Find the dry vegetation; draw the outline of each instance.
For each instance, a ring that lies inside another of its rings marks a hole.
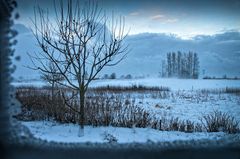
[[[112,87],[109,86],[105,87],[91,88],[87,93],[85,107],[85,125],[100,126],[110,126],[108,125],[119,127],[139,127],[143,128],[150,127],[159,130],[172,131],[195,132],[207,131],[212,132],[223,131],[229,133],[237,133],[239,130],[237,121],[228,114],[220,112],[212,112],[214,113],[202,117],[201,123],[196,123],[189,120],[181,120],[178,118],[163,116],[159,118],[139,106],[133,97],[130,96],[131,93],[144,94],[151,94],[152,97],[164,99],[169,97],[171,93],[169,88],[161,87],[148,87],[142,86],[120,87]],[[79,116],[73,109],[77,109],[79,106],[79,101],[77,97],[68,102],[72,105],[72,109],[65,104],[60,92],[63,91],[70,96],[72,92],[70,90],[58,88],[55,92],[54,100],[52,100],[50,88],[46,87],[41,88],[31,87],[18,87],[16,93],[16,97],[22,104],[22,112],[15,117],[21,120],[48,120],[52,119],[62,123],[77,123]]]
[[[217,89],[201,89],[200,92],[203,93],[213,93],[217,94],[226,93],[231,94],[240,95],[240,88],[236,88],[232,87],[234,88],[230,87],[231,88],[227,87],[225,88],[219,89],[221,88]]]

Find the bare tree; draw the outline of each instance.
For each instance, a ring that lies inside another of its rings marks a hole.
[[[33,32],[36,39],[42,51],[30,56],[34,64],[35,68],[45,73],[55,74],[59,74],[64,77],[64,81],[57,81],[58,84],[69,88],[76,92],[73,96],[78,97],[80,101],[79,108],[77,109],[73,108],[68,102],[70,97],[69,97],[62,92],[62,95],[65,100],[65,104],[79,114],[79,121],[80,127],[79,132],[79,136],[83,136],[84,132],[85,116],[84,117],[85,98],[85,94],[91,81],[95,79],[98,74],[104,67],[116,65],[126,56],[128,49],[127,45],[124,44],[125,37],[126,39],[124,18],[120,16],[117,20],[113,15],[109,18],[106,13],[99,8],[97,3],[88,1],[83,6],[79,0],[74,3],[71,1],[59,1],[59,3],[54,5],[56,18],[51,21],[48,12],[39,7],[36,8],[34,12],[35,13]],[[46,59],[52,63],[56,69],[53,71],[47,67],[44,61]]]

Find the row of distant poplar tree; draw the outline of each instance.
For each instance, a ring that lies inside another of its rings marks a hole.
[[[177,53],[175,52],[167,53],[167,55],[166,60],[163,60],[162,63],[162,69],[161,76],[164,77],[168,77],[187,78],[198,79],[199,75],[199,59],[197,53],[190,52],[186,53],[187,52],[182,52],[178,51]]]

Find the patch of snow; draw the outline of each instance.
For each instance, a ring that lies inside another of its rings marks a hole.
[[[238,121],[240,122],[240,97],[236,95],[230,94],[221,93],[217,94],[211,93],[203,94],[205,93],[199,93],[195,91],[173,91],[169,97],[161,99],[162,98],[147,96],[145,93],[144,97],[139,97],[135,95],[135,99],[132,93],[131,98],[134,98],[138,106],[147,110],[150,114],[160,118],[165,117],[172,118],[170,117],[178,118],[182,120],[188,120],[196,122],[199,122],[203,115],[209,114],[216,110],[227,113],[232,116]]]
[[[161,86],[168,87],[172,90],[188,90],[209,89],[223,88],[230,87],[240,87],[240,80],[216,80],[196,79],[181,79],[161,78],[146,78],[142,79],[115,79],[111,80],[107,79],[99,80],[92,81],[90,84],[90,87],[107,86],[107,85],[114,86],[130,86],[135,85],[154,86],[159,87]],[[34,80],[36,81],[15,82],[11,82],[13,86],[36,86],[40,87],[46,85],[46,83],[42,81]]]
[[[200,140],[204,139],[213,140],[218,140],[222,138],[228,134],[222,132],[212,133],[202,132],[188,133],[173,131],[161,131],[149,128],[133,128],[111,127],[112,126],[106,127],[99,127],[85,126],[85,132],[83,137],[78,137],[78,132],[79,126],[76,124],[61,124],[56,122],[50,121],[33,121],[29,122],[22,122],[22,124],[29,128],[29,129],[36,138],[38,138],[49,141],[61,142],[72,143],[82,143],[86,142],[101,143],[110,142],[105,138],[106,134],[116,139],[118,143],[130,143],[134,142],[139,143],[144,143],[150,141],[155,142],[176,141],[183,140],[181,141],[194,140]]]
[[[159,87],[161,86],[168,87],[172,90],[188,90],[207,89],[223,88],[230,87],[240,87],[240,80],[216,80],[196,79],[180,79],[162,78],[147,78],[143,79],[124,79],[104,80],[98,80],[94,81],[89,85],[92,87],[104,86],[108,85],[113,86],[127,86],[138,85],[151,86],[155,86]]]

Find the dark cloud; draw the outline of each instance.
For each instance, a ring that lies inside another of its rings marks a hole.
[[[240,19],[240,0],[202,0],[198,1],[188,0],[140,0],[98,0],[100,9],[101,7],[108,14],[115,13],[116,18],[120,15],[125,16],[126,28],[130,30],[130,34],[135,34],[145,32],[166,32],[178,34],[179,36],[188,37],[198,34],[215,34],[221,30],[234,29],[240,30],[240,22],[237,20]],[[30,19],[34,17],[34,6],[38,5],[44,9],[48,9],[50,15],[49,16],[50,20],[56,20],[55,13],[54,0],[18,0],[18,7],[17,9],[20,15],[18,23],[26,24],[27,26],[32,25]],[[87,0],[79,0],[82,7]],[[55,0],[57,5],[59,0]],[[73,0],[74,4],[77,0]],[[62,2],[67,3],[67,0]]]
[[[190,0],[170,0],[172,1],[166,0],[122,0],[118,1],[112,0],[102,0],[98,1],[102,7],[108,9],[112,10],[116,10],[125,13],[130,13],[139,9],[144,9],[142,10],[150,11],[154,9],[162,11],[164,10],[173,13],[186,12],[192,14],[213,14],[217,13],[228,14],[234,14],[238,15],[240,12],[240,0],[200,0],[196,1]],[[17,0],[18,4],[18,10],[24,15],[33,13],[33,7],[37,5],[38,5],[44,8],[53,9],[54,4],[54,0],[41,0],[37,1],[33,0]],[[82,4],[88,0],[80,0]],[[55,0],[56,3],[58,3],[58,0]]]

